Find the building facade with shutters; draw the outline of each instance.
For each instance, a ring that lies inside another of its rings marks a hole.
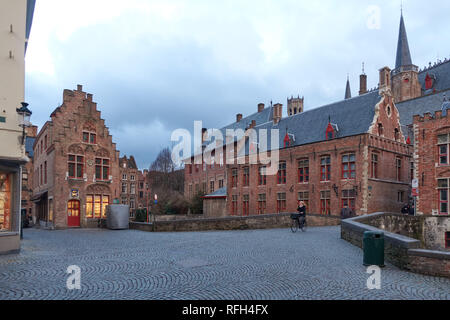
[[[91,94],[84,93],[80,84],[76,90],[63,90],[63,103],[53,111],[50,116],[51,120],[46,122],[38,134],[34,143],[33,184],[34,218],[41,226],[51,228],[84,227],[97,226],[98,220],[106,216],[106,206],[114,201],[120,202],[120,184],[119,153],[99,110]]]

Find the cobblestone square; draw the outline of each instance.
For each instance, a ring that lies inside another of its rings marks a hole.
[[[180,233],[150,233],[132,230],[114,231],[101,229],[74,229],[53,231],[25,228],[21,254],[0,256],[0,299],[208,299],[375,299],[450,299],[450,279],[424,276],[403,271],[389,264],[381,270],[381,290],[370,290],[365,286],[369,275],[362,263],[362,250],[340,239],[340,227],[320,227],[293,234],[287,229]],[[68,265],[78,265],[81,269],[81,290],[68,290],[65,285],[68,276],[66,272]]]

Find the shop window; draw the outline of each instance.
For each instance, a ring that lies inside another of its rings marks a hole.
[[[11,217],[11,175],[4,172],[0,172],[0,231],[10,231],[11,227],[10,221]]]

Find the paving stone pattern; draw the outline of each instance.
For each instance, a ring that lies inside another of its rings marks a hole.
[[[450,279],[432,277],[409,273],[389,264],[382,270],[381,290],[369,290],[366,286],[368,275],[362,263],[362,250],[340,239],[340,227],[317,227],[293,234],[287,229],[203,232],[152,233],[133,230],[77,229],[54,231],[25,229],[21,254],[0,256],[0,299],[209,299],[269,299],[446,299],[450,299]],[[81,269],[81,290],[67,290],[66,283],[68,276],[66,270],[69,265],[78,265]]]

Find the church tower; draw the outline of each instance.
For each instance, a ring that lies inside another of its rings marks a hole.
[[[412,63],[404,20],[403,18],[403,14],[401,14],[399,33],[395,68],[392,72],[392,89],[395,103],[415,98],[420,97],[422,93],[420,84],[418,78],[418,67]]]
[[[298,113],[302,113],[304,109],[304,97],[300,98],[299,96],[296,98],[295,98],[291,96],[290,100],[288,97],[287,102],[288,109],[287,107],[288,116],[290,116],[294,115]]]
[[[347,76],[346,90],[345,93],[345,99],[349,99],[353,96],[351,96],[351,91],[350,86],[349,77]]]

